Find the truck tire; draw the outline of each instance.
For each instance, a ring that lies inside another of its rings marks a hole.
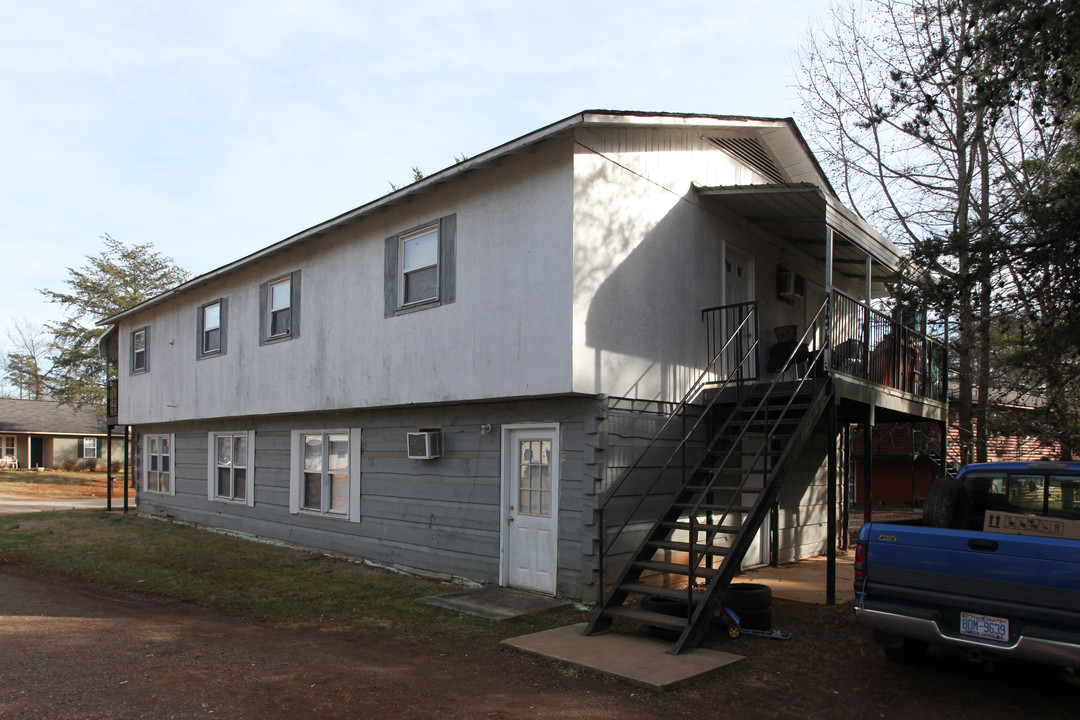
[[[931,527],[949,529],[962,529],[966,526],[967,500],[966,491],[961,482],[955,478],[944,476],[934,480],[927,495],[924,505],[923,514],[924,525]]]

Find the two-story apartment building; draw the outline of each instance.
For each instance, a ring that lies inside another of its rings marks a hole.
[[[686,484],[687,467],[724,451],[712,441],[750,388],[785,388],[814,414],[780,463],[772,448],[781,441],[742,421],[739,462],[754,475],[753,446],[766,447],[768,469],[730,493],[739,504],[693,510],[754,525],[742,565],[820,554],[828,545],[828,448],[837,440],[822,408],[831,405],[856,418],[879,415],[940,421],[944,406],[925,336],[870,312],[866,303],[899,266],[900,251],[841,205],[792,120],[589,110],[530,133],[232,262],[102,322],[108,329],[103,345],[118,384],[112,420],[135,428],[140,511],[371,559],[592,601],[597,600]],[[678,549],[657,546],[643,552],[672,559]],[[656,475],[644,485],[628,477],[645,471]],[[764,517],[749,510],[760,497]]]

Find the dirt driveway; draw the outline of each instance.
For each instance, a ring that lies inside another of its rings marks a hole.
[[[187,605],[136,596],[38,574],[23,566],[0,566],[0,718],[96,719],[101,718],[402,718],[656,718],[935,718],[1075,718],[1080,688],[1062,682],[1053,668],[1003,663],[992,674],[949,653],[932,653],[927,666],[911,670],[890,665],[851,620],[849,607],[827,607],[777,600],[774,609],[774,622],[794,632],[789,642],[743,637],[722,648],[748,657],[704,681],[672,692],[655,693],[498,647],[462,647],[447,653],[385,637],[365,637],[248,623]]]

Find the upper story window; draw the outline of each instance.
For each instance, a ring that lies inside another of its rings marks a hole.
[[[386,239],[385,260],[385,315],[389,317],[454,302],[455,298],[456,228],[456,216],[450,215]]]
[[[405,306],[420,302],[426,302],[438,299],[438,268],[439,233],[437,224],[401,239],[401,255],[402,267],[400,293],[401,306]]]
[[[219,299],[201,306],[198,311],[197,325],[198,358],[225,354],[227,303],[226,299]]]
[[[145,373],[148,369],[149,330],[147,326],[131,332],[131,345],[130,370],[131,374]]]
[[[300,303],[300,271],[298,270],[263,283],[260,289],[260,344],[290,339],[299,337]]]

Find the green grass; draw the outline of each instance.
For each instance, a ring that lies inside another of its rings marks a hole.
[[[225,613],[268,622],[321,627],[365,635],[390,634],[419,641],[452,643],[462,640],[494,644],[504,638],[585,620],[583,612],[569,610],[498,623],[416,603],[418,598],[462,589],[456,586],[371,567],[315,553],[265,544],[146,517],[116,515],[93,509],[2,516],[0,520],[0,563],[20,564],[82,580],[98,582],[111,587],[196,603]]]

